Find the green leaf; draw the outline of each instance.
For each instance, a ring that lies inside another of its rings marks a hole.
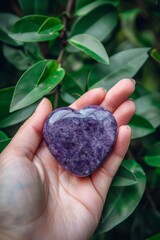
[[[64,91],[69,93],[73,95],[79,95],[79,96],[83,94],[84,93],[76,81],[77,80],[68,75],[66,75],[63,79],[62,84],[62,88]]]
[[[84,92],[80,87],[76,81],[78,79],[75,79],[68,75],[66,75],[63,79],[62,83],[61,94],[61,99],[68,104],[70,104],[74,102],[74,101],[78,99],[77,98],[81,96]]]
[[[150,150],[149,148],[147,154],[144,158],[145,161],[147,165],[154,167],[160,167],[160,142],[156,142],[155,144],[150,147]]]
[[[148,240],[159,240],[160,238],[160,233],[157,234],[147,239]]]
[[[106,4],[111,4],[115,6],[116,6],[121,2],[118,0],[102,0],[96,1],[98,0],[90,1],[86,0],[84,1],[81,0],[77,1],[76,9],[76,13],[74,13],[78,16],[86,15],[87,14],[91,11],[100,6]]]
[[[131,169],[126,168],[124,164],[123,166],[123,162],[119,169],[114,178],[112,184],[112,186],[120,187],[129,186],[137,183],[137,179],[135,175],[132,173],[133,172],[129,170]]]
[[[0,154],[4,149],[7,145],[8,145],[11,140],[11,138],[3,140],[0,141]]]
[[[156,131],[155,130],[155,129],[149,121],[143,117],[139,115],[135,114],[132,118],[129,124],[131,126],[132,132],[132,139],[135,139],[146,136]]]
[[[46,14],[48,9],[49,1],[49,0],[42,1],[36,0],[18,0],[18,2],[21,8],[26,15],[31,14]]]
[[[14,46],[22,45],[23,44],[12,39],[9,35],[11,32],[11,30],[13,26],[19,19],[20,18],[15,15],[8,13],[0,13],[0,23],[1,21],[0,28],[0,40],[8,44],[10,44]]]
[[[160,113],[160,94],[159,92],[156,92],[143,96],[135,100],[136,109],[136,113],[139,115],[143,116],[145,118],[151,123],[154,128],[158,127],[160,124],[160,117],[159,119]]]
[[[35,63],[43,58],[40,53],[38,46],[35,44],[26,44],[28,45],[24,45],[24,49],[17,49],[13,47],[6,45],[3,46],[3,53],[5,57],[8,61],[11,64],[16,68],[23,71],[26,70]]]
[[[33,104],[22,109],[16,111],[12,113],[9,113],[8,116],[5,117],[0,120],[0,127],[1,129],[15,125],[22,122],[28,118],[35,110],[39,102],[37,102]]]
[[[88,55],[92,58],[101,63],[108,64],[109,64],[109,59],[107,53],[105,49],[99,40],[92,36],[87,34],[78,34],[80,35],[76,35],[68,40],[70,44],[74,46],[82,51]]]
[[[89,82],[88,84],[90,89],[93,88],[99,87],[103,87],[107,89],[109,89],[121,79],[124,78],[130,78],[134,76],[142,66],[145,62],[147,60],[148,56],[147,52],[149,51],[149,48],[136,48],[134,49],[130,49],[122,51],[110,57],[110,65],[108,66],[107,67],[101,64],[97,64],[90,73]]]
[[[120,13],[121,24],[122,26],[123,32],[126,36],[134,45],[135,46],[139,47],[144,46],[153,46],[155,41],[154,33],[151,31],[147,31],[142,28],[140,32],[138,28],[139,26],[137,22],[138,16],[140,16],[142,12],[142,9],[137,7],[138,8],[132,8],[125,10]]]
[[[151,53],[151,57],[159,63],[160,63],[160,52],[156,49],[152,49]]]
[[[8,137],[4,132],[0,131],[0,141],[7,139],[8,139]]]
[[[58,83],[60,83],[64,76],[64,69],[60,67],[56,61],[54,60],[42,60],[35,64],[24,73],[19,80],[15,88],[15,89],[11,103],[10,110],[12,112],[19,109],[23,108],[35,102],[41,98],[55,87],[56,87]]]
[[[145,189],[146,183],[146,179],[145,174],[143,170],[139,164],[135,161],[133,160],[127,160],[129,161],[125,161],[125,166],[129,168],[136,177],[137,179],[137,183],[133,185],[124,187],[111,187],[108,194],[103,211],[101,220],[95,233],[95,235],[101,234],[110,230],[123,221],[134,211],[142,197]]]
[[[13,39],[24,42],[34,42],[49,41],[54,39],[58,37],[59,33],[57,32],[63,29],[63,25],[60,19],[59,18],[43,16],[44,15],[29,15],[23,17],[18,21],[15,24],[12,31],[14,32],[11,34],[10,35]]]
[[[82,34],[89,34],[93,36],[99,40],[100,41],[106,40],[105,39],[109,36],[116,26],[117,24],[118,19],[117,14],[115,9],[112,5],[106,4],[103,5],[98,7],[93,10],[86,15],[79,18],[77,20],[73,25],[71,29],[70,36],[69,35],[70,38],[75,35]]]
[[[5,88],[0,90],[0,107],[1,111],[0,118],[0,127],[1,129],[4,128],[17,124],[27,119],[34,111],[38,104],[38,102],[35,103],[29,106],[19,110],[13,113],[9,113],[10,104],[13,96],[14,88],[12,87],[10,88]]]

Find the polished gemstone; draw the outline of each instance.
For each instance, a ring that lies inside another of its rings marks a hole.
[[[51,113],[48,117],[44,125],[43,129],[43,133],[44,139],[49,149],[52,154],[63,168],[76,175],[82,177],[88,176],[98,169],[101,165],[107,158],[111,152],[115,143],[117,134],[117,124],[115,119],[111,112],[99,106],[93,105],[84,108],[78,111],[68,107],[63,107],[56,110]]]

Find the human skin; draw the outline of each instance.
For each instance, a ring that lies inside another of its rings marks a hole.
[[[128,79],[124,79],[119,82],[107,92],[101,88],[94,89],[87,92],[70,106],[77,110],[89,105],[100,105],[112,112],[118,124],[118,133],[117,140],[112,153],[110,156],[97,171],[88,177],[80,178],[64,170],[57,162],[51,154],[45,144],[42,138],[42,131],[43,125],[47,117],[52,111],[51,103],[46,98],[42,100],[35,112],[21,127],[10,143],[0,155],[0,239],[3,240],[61,240],[86,240],[90,238],[98,225],[103,208],[111,182],[119,167],[127,151],[131,137],[131,129],[127,125],[135,111],[135,106],[132,100],[129,99],[130,95],[134,92],[135,84],[133,80]]]

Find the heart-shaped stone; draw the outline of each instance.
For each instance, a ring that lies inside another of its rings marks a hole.
[[[44,125],[43,129],[43,133],[44,139],[49,149],[52,154],[57,160],[60,165],[65,169],[76,175],[83,177],[87,176],[94,172],[104,161],[108,157],[112,150],[116,140],[117,132],[117,124],[115,119],[111,112],[99,106],[92,106],[86,107],[78,111],[68,107],[63,107],[56,110],[51,113],[47,119]]]

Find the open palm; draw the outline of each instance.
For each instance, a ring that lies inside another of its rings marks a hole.
[[[42,139],[42,130],[45,119],[52,110],[50,102],[46,99],[42,101],[32,116],[24,123],[10,143],[0,156],[0,239],[18,239],[59,240],[80,240],[89,239],[94,232],[98,224],[110,184],[128,148],[131,134],[130,128],[126,125],[134,113],[135,109],[134,103],[128,99],[134,90],[135,86],[133,80],[125,79],[119,82],[110,90],[106,93],[104,89],[100,88],[91,90],[85,94],[70,106],[75,109],[80,109],[86,106],[95,104],[100,105],[109,110],[113,113],[117,121],[119,128],[116,144],[112,153],[107,161],[94,173],[90,177],[81,178],[67,172],[60,166],[50,153]]]

